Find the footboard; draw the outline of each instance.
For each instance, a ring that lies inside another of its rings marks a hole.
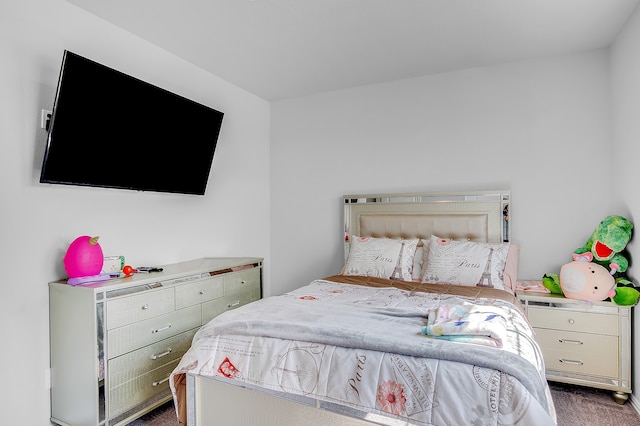
[[[187,426],[243,426],[247,425],[272,426],[298,426],[304,424],[324,424],[336,426],[356,426],[380,424],[379,421],[356,418],[320,407],[318,401],[308,398],[300,398],[300,400],[290,400],[258,390],[232,385],[214,378],[200,376],[187,373]],[[380,417],[373,414],[364,414],[368,417]],[[384,424],[393,424],[388,422],[393,420],[387,418]]]

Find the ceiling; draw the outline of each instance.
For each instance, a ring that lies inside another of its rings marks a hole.
[[[608,47],[640,0],[181,0],[66,0],[187,60],[235,85],[269,101],[305,96],[323,92],[523,59],[591,50]]]

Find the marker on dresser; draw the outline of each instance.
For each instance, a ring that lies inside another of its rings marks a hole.
[[[137,268],[137,272],[142,273],[161,272],[163,271],[163,268],[159,267],[151,267],[143,266]]]

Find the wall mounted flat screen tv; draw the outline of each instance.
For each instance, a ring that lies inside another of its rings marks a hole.
[[[50,123],[40,182],[46,183],[127,189],[132,190],[204,195],[207,185],[223,117],[221,112],[65,50]]]

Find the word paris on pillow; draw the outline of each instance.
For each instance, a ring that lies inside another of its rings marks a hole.
[[[490,244],[465,241],[450,241],[431,236],[427,263],[423,268],[422,283],[444,283],[456,285],[489,287],[501,289],[505,289],[503,281],[503,274],[509,250],[509,243]]]
[[[411,273],[413,266],[413,259],[419,239],[407,240],[352,236],[350,244],[349,254],[344,268],[343,275],[356,275],[383,278],[391,278],[412,281]]]

